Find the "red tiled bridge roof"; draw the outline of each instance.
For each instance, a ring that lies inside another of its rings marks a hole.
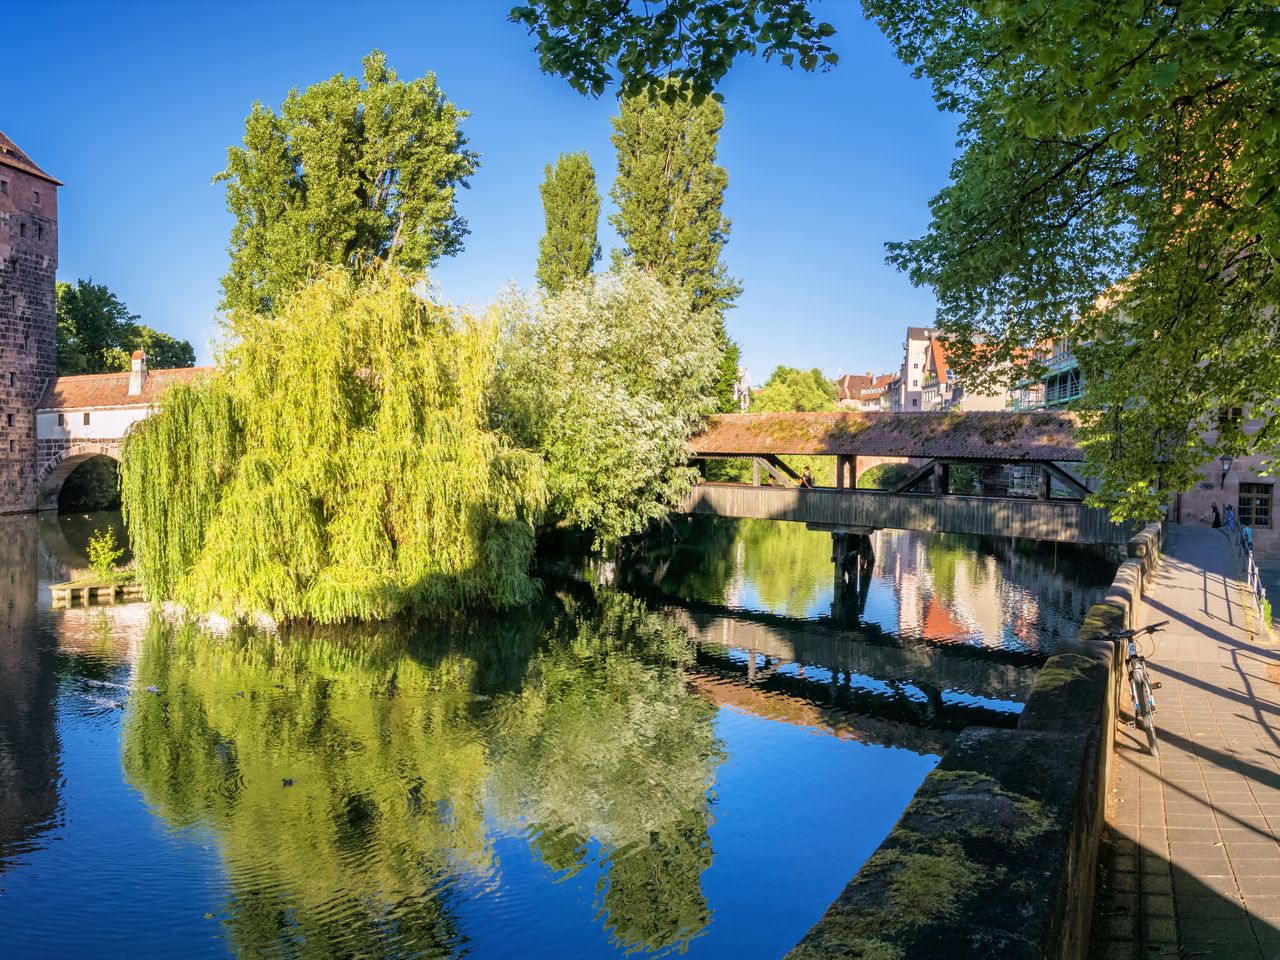
[[[1065,412],[976,411],[939,413],[845,412],[724,414],[711,417],[704,432],[689,440],[694,456],[845,455],[1020,461],[1080,461],[1085,459],[1073,433],[1079,422],[1077,415]]]

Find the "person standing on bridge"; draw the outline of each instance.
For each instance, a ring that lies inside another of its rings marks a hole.
[[[809,467],[807,465],[803,470],[799,485],[803,488],[813,488],[814,484],[812,475]]]

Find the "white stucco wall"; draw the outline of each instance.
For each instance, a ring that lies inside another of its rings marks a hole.
[[[145,406],[115,408],[71,409],[55,411],[40,411],[37,415],[37,438],[45,440],[84,440],[121,439],[132,425],[148,415],[151,409]],[[87,411],[90,415],[90,424],[84,424],[84,415]],[[65,424],[60,426],[58,422],[60,413],[65,417]]]

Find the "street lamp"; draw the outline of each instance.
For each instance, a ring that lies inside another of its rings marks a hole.
[[[1231,468],[1233,462],[1233,458],[1230,454],[1221,456],[1220,460],[1222,471],[1220,481],[1220,489],[1225,486],[1225,479]]]

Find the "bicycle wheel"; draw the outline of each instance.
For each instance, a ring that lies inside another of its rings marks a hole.
[[[1145,670],[1140,667],[1134,670],[1133,684],[1134,690],[1135,716],[1138,724],[1146,734],[1149,751],[1152,756],[1158,756],[1157,736],[1154,722],[1153,697],[1149,682]]]
[[[1158,748],[1156,731],[1153,716],[1148,715],[1143,718],[1142,724],[1146,734],[1150,755],[1154,757],[1158,757]]]

